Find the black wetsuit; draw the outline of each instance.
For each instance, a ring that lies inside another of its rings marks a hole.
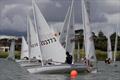
[[[71,64],[72,64],[72,56],[71,55],[67,55],[66,59],[66,63]]]

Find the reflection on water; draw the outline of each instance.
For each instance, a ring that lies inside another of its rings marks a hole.
[[[112,65],[108,65],[103,62],[99,61],[98,64],[98,71],[97,73],[93,73],[79,74],[77,78],[75,79],[71,79],[69,74],[53,74],[55,75],[51,74],[32,74],[28,73],[25,69],[20,67],[18,64],[12,61],[9,61],[4,59],[0,59],[0,80],[120,80],[120,62],[116,62],[117,66]]]

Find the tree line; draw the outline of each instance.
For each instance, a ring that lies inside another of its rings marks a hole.
[[[98,34],[98,35],[97,37],[93,31],[92,34],[93,32],[93,37],[95,48],[95,49],[103,51],[107,51],[107,38],[101,30]],[[78,43],[79,41],[79,45],[81,49],[84,48],[84,44],[83,46],[84,42],[83,43],[84,39],[83,30],[79,30],[75,31],[76,36],[75,34],[75,49],[79,48],[78,47]],[[113,33],[113,35],[112,33],[110,37],[111,41],[112,50],[114,50],[115,41],[116,33]],[[119,52],[120,48],[120,38],[118,35],[118,40],[117,49]]]

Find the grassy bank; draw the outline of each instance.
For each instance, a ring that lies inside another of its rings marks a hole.
[[[101,61],[106,59],[107,55],[107,52],[98,50],[96,50],[96,55],[97,59]],[[8,56],[8,52],[0,52],[0,58],[6,58]],[[85,54],[83,49],[80,49],[79,55],[80,53],[80,58],[82,58],[86,55]],[[19,59],[20,57],[20,51],[15,51],[15,58]],[[120,62],[120,51],[118,51],[116,55],[117,60],[119,60]],[[77,58],[77,49],[75,49],[74,51],[75,57],[75,61]]]
[[[6,58],[8,56],[8,52],[1,52],[0,50],[0,58]],[[20,51],[15,51],[15,58],[18,59],[20,58]]]
[[[102,61],[106,59],[107,55],[107,52],[106,51],[96,50],[95,54],[96,53],[97,60],[98,60]],[[82,48],[79,53],[81,59],[82,58],[85,56],[84,50]],[[120,51],[118,51],[116,55],[116,59],[120,61]],[[74,50],[75,56],[74,54],[75,57],[75,61],[77,58],[77,49]]]

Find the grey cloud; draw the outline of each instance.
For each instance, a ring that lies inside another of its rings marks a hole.
[[[13,22],[7,17],[4,17],[1,21],[1,25],[0,26],[2,27],[1,30],[10,30],[21,31],[22,32],[26,30],[26,21],[23,20],[23,17],[22,17],[18,15],[17,15],[12,18]]]
[[[20,31],[25,31],[24,28],[26,25],[26,19],[25,17],[27,14],[28,13],[31,15],[33,13],[29,13],[31,11],[30,7],[31,9],[31,0],[0,0],[0,29],[2,30],[6,28],[11,27],[11,29]],[[71,1],[72,0],[37,0],[37,3],[41,11],[45,17],[48,22],[51,21],[62,21],[63,23],[66,14],[67,12],[68,6],[70,5]],[[111,3],[109,2],[114,0],[87,0],[90,1],[90,18],[92,22],[106,22],[110,21],[108,20],[110,15],[113,15],[117,13],[120,13],[120,6],[119,4],[115,5],[116,3],[117,2]],[[75,18],[77,23],[81,23],[82,22],[81,17],[81,3],[80,1],[82,0],[75,0],[75,4],[74,8],[75,12]],[[12,5],[16,5],[15,7],[11,7]],[[6,7],[4,6],[8,6],[8,10]],[[118,1],[120,0],[115,0]]]

